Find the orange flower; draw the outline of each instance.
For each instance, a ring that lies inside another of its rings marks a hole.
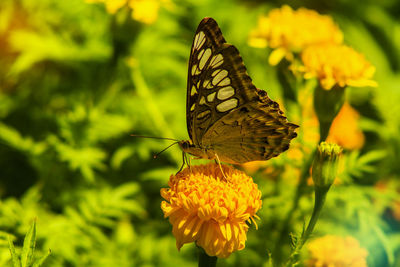
[[[345,148],[350,150],[359,149],[364,145],[365,139],[363,132],[360,129],[358,124],[360,115],[351,105],[345,102],[340,111],[332,123],[327,140],[329,142],[335,143]]]
[[[367,258],[368,253],[366,249],[360,247],[358,240],[350,236],[344,238],[342,237],[330,235],[323,236],[325,237],[318,238],[312,241],[308,244],[308,248],[310,253],[310,258],[307,262],[306,265],[310,267],[322,267],[326,266],[333,267],[367,267],[366,256]]]
[[[171,175],[167,188],[161,189],[161,194],[165,201],[160,204],[166,218],[167,216],[173,227],[172,232],[176,239],[176,243],[178,250],[186,243],[195,242],[198,246],[202,247],[209,256],[228,257],[232,252],[244,249],[247,231],[249,227],[246,222],[255,222],[253,218],[258,218],[256,213],[261,207],[261,193],[252,178],[230,166],[221,165],[226,178],[222,175],[219,165],[215,164],[194,166],[185,169],[176,175]]]
[[[271,65],[275,65],[279,63],[284,56],[290,61],[293,57],[292,52],[299,52],[309,45],[324,43],[331,43],[340,44],[343,39],[343,35],[339,28],[333,21],[331,17],[326,15],[321,15],[315,11],[303,8],[294,11],[290,6],[285,5],[280,8],[271,10],[267,17],[259,17],[258,26],[250,35],[249,44],[255,47],[269,47],[275,50],[270,55],[269,61]]]
[[[357,87],[368,86],[377,86],[377,84],[372,78],[376,68],[370,64],[364,57],[364,56],[348,46],[344,45],[325,44],[323,45],[315,45],[307,47],[301,54],[301,59],[304,66],[298,67],[298,70],[304,73],[304,77],[307,79],[316,77],[324,89],[329,90],[336,85],[340,87],[351,86]]]

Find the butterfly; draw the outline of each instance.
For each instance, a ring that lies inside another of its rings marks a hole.
[[[209,159],[215,159],[226,163],[239,164],[251,161],[262,160],[267,160],[278,155],[289,148],[290,141],[297,136],[295,130],[299,125],[288,122],[278,104],[270,99],[265,91],[256,88],[248,74],[241,57],[236,47],[226,42],[216,21],[211,18],[204,18],[200,23],[196,31],[190,53],[188,74],[186,110],[187,128],[190,140],[183,140],[178,143],[184,154],[188,153],[198,158]]]

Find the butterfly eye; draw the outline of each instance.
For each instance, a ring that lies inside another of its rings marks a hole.
[[[185,140],[184,140],[182,141],[181,141],[178,143],[179,145],[182,149],[183,150],[187,150],[190,146],[190,145],[189,141]]]

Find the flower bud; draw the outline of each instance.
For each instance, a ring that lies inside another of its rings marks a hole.
[[[342,151],[341,147],[335,144],[323,142],[321,142],[318,146],[315,158],[313,163],[312,170],[312,178],[314,182],[316,189],[322,189],[327,191],[333,183],[337,173],[338,164],[338,160],[340,155]]]

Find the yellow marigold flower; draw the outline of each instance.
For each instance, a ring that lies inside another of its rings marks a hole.
[[[173,227],[172,232],[176,239],[176,243],[178,250],[186,243],[195,242],[198,246],[202,247],[209,256],[228,257],[232,252],[244,249],[248,227],[247,222],[251,223],[257,217],[256,213],[261,207],[261,193],[252,178],[230,166],[222,165],[226,179],[221,173],[219,165],[214,164],[191,166],[191,169],[187,168],[176,175],[171,175],[167,188],[161,189],[161,194],[165,201],[160,204],[166,218],[167,216]]]
[[[308,249],[310,254],[310,258],[307,262],[307,266],[312,267],[323,267],[327,266],[332,267],[367,267],[366,256],[367,258],[368,253],[366,249],[360,247],[358,240],[350,236],[344,237],[335,236],[331,235],[327,235],[316,239],[312,241],[308,244]]]
[[[129,5],[132,9],[132,18],[147,24],[151,24],[155,22],[158,16],[158,11],[160,7],[160,1],[158,0],[131,0],[130,2],[129,0]]]
[[[107,12],[111,14],[114,14],[127,3],[128,0],[85,0],[85,2],[90,3],[101,3],[105,4]]]
[[[364,135],[360,128],[358,123],[359,121],[360,115],[349,103],[345,102],[335,119],[333,121],[329,133],[327,140],[329,142],[335,143],[345,148],[350,150],[359,149],[364,146],[365,139]]]
[[[292,52],[299,52],[309,45],[324,43],[331,43],[340,44],[343,39],[343,34],[330,16],[320,14],[313,10],[302,8],[294,10],[289,6],[285,5],[280,8],[271,10],[267,17],[259,17],[258,26],[250,35],[249,44],[256,47],[266,47],[268,46],[274,50],[271,54],[269,60],[271,65],[275,65],[279,63],[284,56],[290,61],[293,57]]]
[[[115,14],[119,9],[126,5],[132,9],[132,18],[143,23],[150,24],[154,23],[158,17],[158,13],[161,3],[161,2],[165,2],[168,0],[84,0],[88,3],[105,3],[107,11],[111,14]]]
[[[307,47],[301,54],[301,58],[303,65],[299,71],[303,71],[305,79],[317,77],[323,89],[329,90],[336,85],[340,87],[351,86],[357,87],[366,86],[377,86],[377,84],[372,78],[376,68],[368,62],[361,53],[359,53],[350,47],[345,45],[338,45],[326,44],[324,45],[318,45]]]

